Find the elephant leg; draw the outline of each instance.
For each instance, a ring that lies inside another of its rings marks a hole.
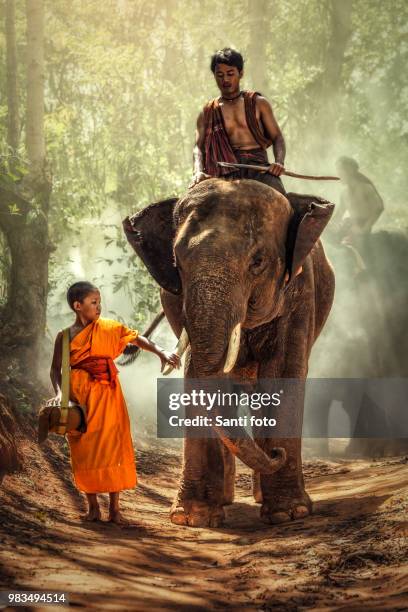
[[[207,495],[207,500],[211,507],[211,516],[221,521],[216,525],[212,524],[209,526],[218,526],[224,518],[224,512],[222,506],[231,504],[234,498],[235,464],[235,458],[231,453],[218,438],[212,438],[208,440],[207,456],[208,458],[208,469],[206,485]]]
[[[368,456],[379,457],[384,456],[384,452],[386,444],[386,440],[373,437],[374,432],[383,432],[387,435],[389,431],[389,425],[386,412],[374,400],[364,393],[361,399],[360,407],[355,427],[354,435],[359,435],[364,438],[361,448],[363,456]]]
[[[190,437],[187,432],[184,443],[183,466],[177,495],[170,512],[171,521],[179,525],[184,525],[192,527],[217,527],[222,524],[225,516],[223,508],[224,496],[224,460],[223,445],[218,438],[198,438]],[[193,386],[189,379],[194,377],[194,372],[191,360],[191,352],[187,350],[185,375],[189,378],[185,380],[185,390],[192,392]],[[194,411],[187,416],[194,417]]]
[[[274,429],[274,437],[269,437],[269,432],[260,428],[254,428],[254,436],[258,444],[268,455],[273,456],[273,449],[280,447],[285,449],[287,457],[285,464],[276,472],[272,474],[260,474],[260,486],[262,495],[261,518],[264,522],[272,524],[303,518],[312,513],[312,502],[305,489],[303,475],[301,449],[301,441],[305,392],[305,370],[301,368],[297,369],[284,369],[280,371],[274,368],[272,364],[263,364],[259,376],[261,382],[258,390],[271,392],[275,391],[276,379],[281,379],[283,392],[282,403],[274,408],[264,416],[273,416],[276,420],[276,425]],[[288,382],[286,387],[282,379],[288,379],[297,380],[295,384]]]
[[[221,450],[223,457],[223,479],[224,493],[223,505],[228,505],[232,504],[234,500],[235,488],[235,472],[236,474],[235,458],[233,454],[221,443]]]
[[[260,476],[261,476],[259,472],[253,472],[252,478],[253,492],[254,499],[256,503],[262,503],[263,500],[262,495],[261,480]]]
[[[233,503],[234,497],[235,473],[235,458],[218,438],[200,439],[187,439],[184,444],[184,455],[183,470],[178,493],[171,510],[171,519],[173,523],[182,525],[200,527],[218,527],[223,523],[225,516],[223,506]],[[197,458],[204,459],[197,462]]]
[[[175,524],[194,527],[217,527],[221,525],[225,517],[222,505],[224,497],[223,464],[223,459],[219,441],[215,439],[198,439],[186,437],[184,441],[184,453],[182,473],[179,485],[179,489],[170,512],[171,521]]]
[[[223,506],[225,496],[224,489],[224,475],[225,469],[224,446],[218,438],[196,438],[186,435],[184,442],[182,472],[177,495],[170,512],[171,521],[176,524],[195,527],[217,527],[221,525],[225,516]],[[195,375],[191,361],[191,352],[187,350],[185,371],[186,381],[186,390],[192,391],[189,380]],[[188,416],[194,416],[193,412]]]
[[[266,449],[272,452],[272,448],[276,446],[285,448],[287,455],[287,462],[279,471],[272,475],[260,474],[260,480],[262,495],[261,518],[264,522],[272,524],[280,523],[295,519],[304,518],[312,513],[312,502],[304,487],[301,453],[301,438],[288,438],[268,440]]]

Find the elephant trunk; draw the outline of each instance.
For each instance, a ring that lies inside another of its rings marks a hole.
[[[194,379],[200,379],[200,387],[212,386],[211,379],[224,378],[233,368],[237,360],[240,346],[241,322],[245,317],[245,312],[241,312],[239,308],[240,300],[234,298],[233,292],[228,291],[228,281],[222,282],[217,279],[216,288],[211,286],[211,281],[207,278],[200,283],[188,285],[190,290],[185,302],[186,324],[188,331],[188,338],[191,348],[191,356],[194,367]],[[247,433],[243,428],[237,436],[233,436],[223,427],[215,424],[215,418],[213,418],[213,428],[224,444],[229,450],[249,467],[257,472],[265,474],[272,474],[281,468],[286,461],[286,454],[284,448],[275,448],[272,457],[266,454]]]
[[[227,361],[230,372],[233,366],[232,361],[236,359],[239,347],[239,333],[236,333],[233,348],[234,353],[228,350],[232,330],[236,328],[245,315],[238,298],[234,300],[234,282],[230,279],[208,274],[199,278],[192,279],[186,285],[188,289],[185,298],[185,305],[186,323],[192,354],[192,360],[198,377],[211,376],[223,376],[224,367]]]
[[[266,454],[255,441],[242,430],[242,437],[238,437],[232,438],[222,427],[214,426],[215,430],[226,447],[247,466],[257,472],[264,474],[271,474],[276,472],[285,464],[287,459],[285,448],[278,447],[273,449],[273,458]]]

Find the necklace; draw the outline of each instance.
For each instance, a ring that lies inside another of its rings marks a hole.
[[[232,98],[225,98],[224,96],[220,96],[222,97],[220,98],[226,101],[231,102],[238,98],[242,95],[242,91],[240,91],[237,95]]]

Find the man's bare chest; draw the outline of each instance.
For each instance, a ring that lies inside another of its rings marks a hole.
[[[371,207],[371,202],[367,196],[363,186],[358,184],[354,184],[352,188],[348,187],[346,193],[346,197],[350,211],[351,212],[363,212]]]
[[[232,104],[227,102],[220,102],[220,109],[224,120],[225,126],[228,131],[237,129],[242,130],[248,129],[246,117],[245,107],[244,100],[242,99],[237,103]]]
[[[251,113],[255,113],[255,120],[261,133],[265,135],[265,130],[262,121],[260,110],[256,104],[254,109],[246,109],[245,99],[241,98],[237,102],[229,103],[219,98],[219,107],[226,132],[232,145],[239,146],[254,146],[258,143],[253,132],[255,126],[253,125],[254,119]]]

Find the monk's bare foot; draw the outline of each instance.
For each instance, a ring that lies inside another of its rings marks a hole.
[[[84,521],[88,522],[101,521],[101,514],[100,509],[101,508],[97,507],[95,508],[91,508],[89,509],[87,514],[81,517]]]
[[[123,517],[123,516],[119,510],[115,511],[110,511],[108,521],[122,527],[127,527],[132,525],[132,523]]]

